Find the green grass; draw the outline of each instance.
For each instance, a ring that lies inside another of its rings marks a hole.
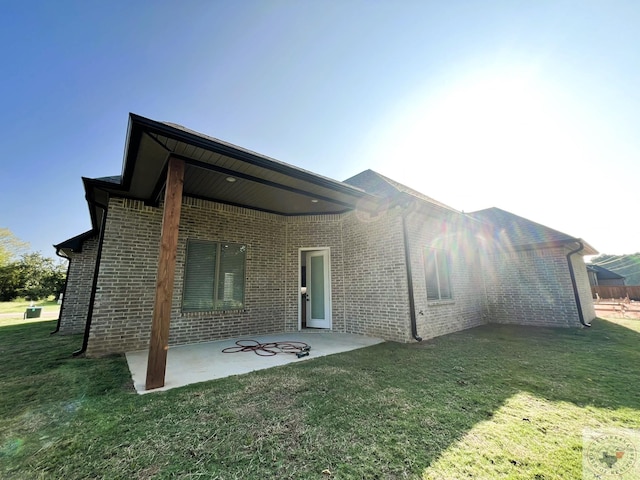
[[[40,322],[54,318],[59,314],[60,308],[56,300],[51,297],[50,299],[33,302],[23,299],[19,299],[8,302],[0,302],[0,328],[7,326],[29,323]],[[25,311],[32,304],[37,307],[42,307],[41,317],[23,320]]]
[[[33,302],[23,299],[18,299],[13,301],[7,302],[0,302],[0,314],[11,313],[18,313],[23,314],[26,308],[30,306],[32,302],[34,306],[39,307],[43,307],[43,309],[51,310],[54,309],[59,309],[59,305],[55,299],[50,299],[37,301]]]
[[[55,322],[0,327],[0,477],[24,479],[45,478],[205,478],[210,479],[317,478],[531,479],[582,478],[582,429],[611,427],[640,428],[640,321],[620,320],[596,320],[590,330],[486,326],[412,345],[386,344],[239,376],[141,396],[133,393],[125,359],[117,356],[100,359],[73,359],[69,353],[81,345],[81,337],[49,336]]]

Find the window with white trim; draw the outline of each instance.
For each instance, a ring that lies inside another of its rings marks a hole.
[[[182,310],[186,312],[235,310],[244,309],[245,279],[246,245],[240,244],[211,242],[198,240],[188,240],[186,254],[182,306]]]
[[[427,295],[427,300],[431,301],[440,300],[447,300],[452,298],[449,264],[447,255],[443,250],[426,247],[424,251],[424,259]]]

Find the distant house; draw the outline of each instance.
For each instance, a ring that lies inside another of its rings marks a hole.
[[[579,327],[596,318],[583,256],[598,253],[584,241],[496,208],[465,214],[368,169],[342,183],[172,124],[155,121],[131,114],[129,123],[122,176],[83,180],[92,224],[91,230],[55,245],[57,252],[71,261],[59,323],[60,334],[84,332],[82,351],[91,356],[150,348],[147,387],[156,388],[163,383],[167,347],[173,345],[310,328],[374,336],[397,342],[417,341],[491,322],[554,327]]]
[[[586,266],[589,278],[590,286],[625,286],[625,277],[620,275],[605,268],[594,264],[587,264]]]

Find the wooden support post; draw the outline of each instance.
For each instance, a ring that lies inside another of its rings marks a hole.
[[[183,160],[170,157],[168,167],[161,235],[154,306],[151,331],[145,388],[149,390],[164,386],[173,290],[182,197],[185,165]]]

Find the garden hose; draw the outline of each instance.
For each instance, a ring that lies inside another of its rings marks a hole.
[[[308,356],[311,349],[310,345],[299,341],[293,341],[273,342],[261,343],[255,340],[246,339],[236,341],[234,346],[228,347],[222,350],[223,353],[253,352],[260,356],[273,356],[282,353],[296,354],[298,358]]]

